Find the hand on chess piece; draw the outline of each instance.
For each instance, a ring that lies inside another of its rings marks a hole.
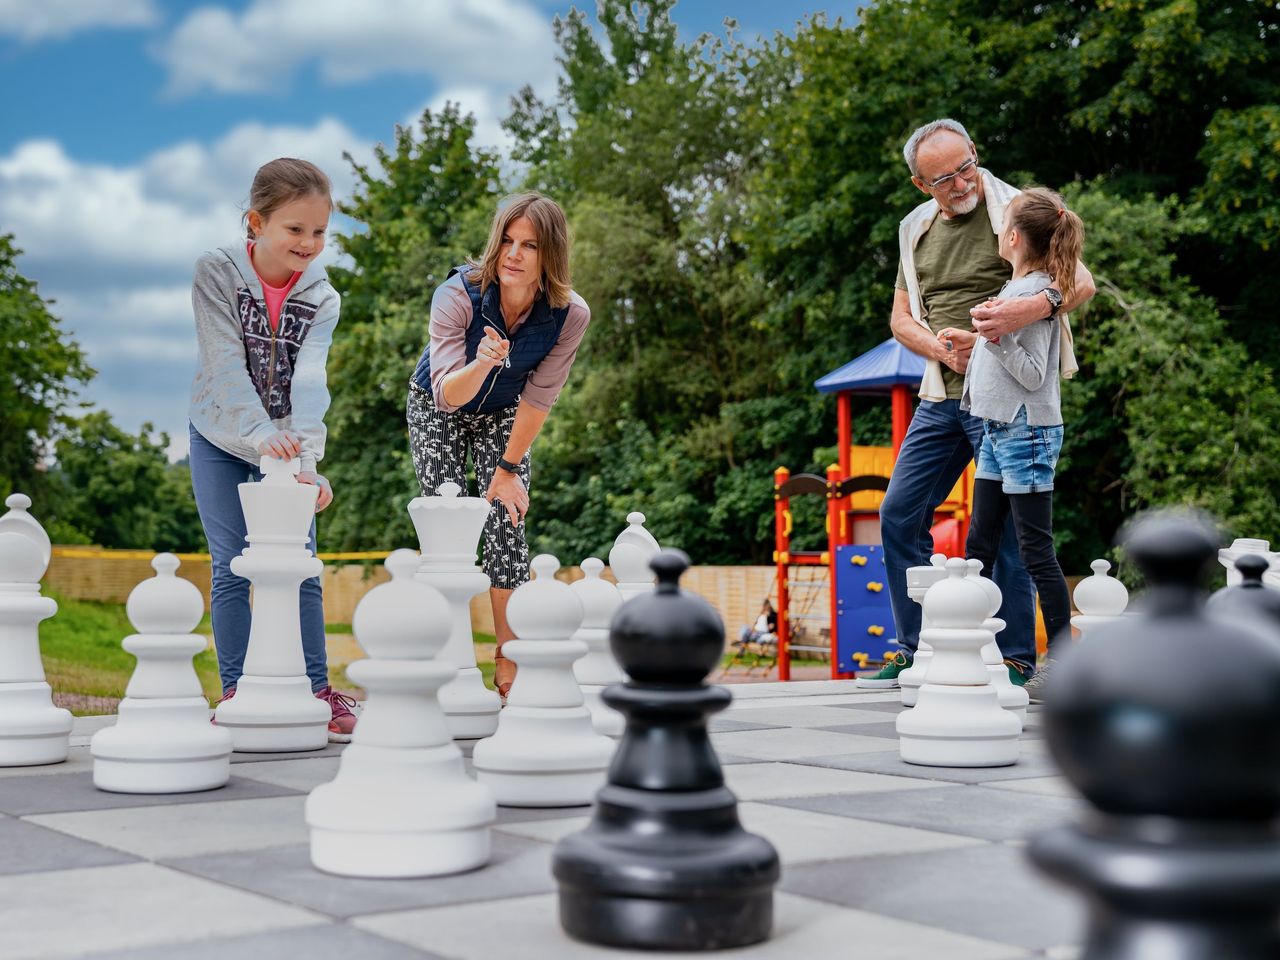
[[[314,485],[320,488],[315,509],[316,513],[322,512],[333,500],[333,492],[330,483],[323,475],[310,471],[300,471],[296,478],[299,483]]]
[[[289,460],[300,456],[302,449],[300,441],[296,434],[286,430],[280,430],[265,438],[258,446],[258,452],[264,456],[270,456],[283,460]]]

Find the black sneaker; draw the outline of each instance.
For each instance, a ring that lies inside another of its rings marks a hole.
[[[889,689],[899,687],[898,676],[912,665],[912,659],[903,651],[898,651],[888,658],[880,671],[868,676],[860,676],[855,679],[856,686],[860,688],[879,689]]]

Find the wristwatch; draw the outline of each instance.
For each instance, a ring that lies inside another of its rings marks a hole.
[[[514,474],[518,473],[518,465],[509,461],[502,457],[499,457],[497,461],[497,467],[510,473]]]
[[[1063,303],[1063,296],[1059,291],[1052,287],[1046,287],[1043,292],[1045,295],[1050,306],[1049,318],[1056,317]]]

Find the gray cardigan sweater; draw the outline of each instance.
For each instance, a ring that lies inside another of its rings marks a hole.
[[[326,431],[323,419],[330,402],[325,366],[341,302],[322,265],[311,263],[283,302],[277,331],[271,328],[260,282],[243,241],[203,254],[196,262],[192,298],[198,345],[198,365],[192,385],[189,416],[192,426],[214,445],[255,465],[260,461],[259,444],[278,429],[289,429],[299,437],[302,446],[301,467],[312,472],[324,454]]]
[[[1012,422],[1021,406],[1026,406],[1028,424],[1035,426],[1054,426],[1062,424],[1060,405],[1059,366],[1061,336],[1059,319],[1046,318],[1034,322],[1013,333],[1001,336],[998,343],[980,337],[971,355],[965,377],[961,406],[974,416],[1004,423]],[[1023,277],[1011,280],[1001,289],[1000,298],[1026,297],[1035,296],[1051,284],[1051,278],[1045,272],[1034,271]]]

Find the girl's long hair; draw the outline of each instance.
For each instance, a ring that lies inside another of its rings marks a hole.
[[[1029,259],[1034,265],[1039,266],[1055,280],[1065,300],[1070,300],[1074,291],[1076,267],[1083,249],[1084,227],[1080,217],[1067,208],[1061,196],[1047,188],[1033,187],[1025,190],[1010,203],[1006,216],[1010,218],[1010,225],[1019,232],[1026,242]]]

